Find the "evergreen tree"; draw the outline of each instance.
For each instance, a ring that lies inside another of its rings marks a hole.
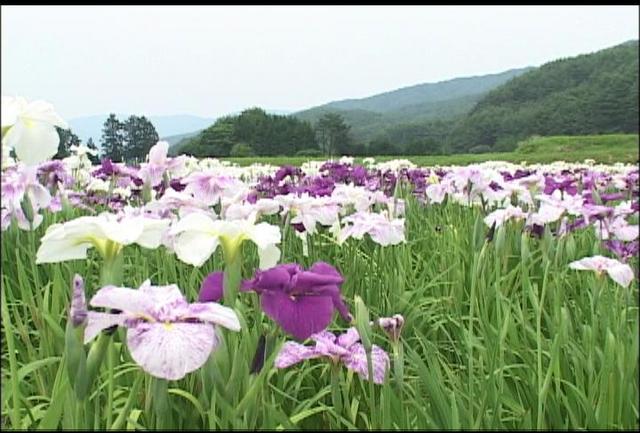
[[[88,156],[92,164],[98,164],[100,161],[98,153],[98,150],[91,136],[87,141],[86,145],[87,147],[96,151],[95,155],[89,153]]]
[[[159,139],[158,133],[152,123],[144,116],[131,116],[123,123],[123,135],[124,157],[129,161],[140,162],[144,161],[151,147],[157,143]]]
[[[105,122],[103,126],[101,142],[101,146],[103,150],[103,157],[109,158],[114,162],[122,162],[124,158],[124,140],[123,125],[112,112]]]
[[[81,141],[78,136],[71,131],[71,129],[64,129],[56,127],[59,137],[59,141],[58,150],[53,159],[61,159],[66,157],[70,155],[70,147],[75,145],[76,146],[80,145]]]
[[[325,113],[318,121],[316,125],[316,130],[319,144],[324,153],[331,156],[349,148],[352,141],[349,134],[350,126],[345,123],[344,119],[340,114],[334,113]]]

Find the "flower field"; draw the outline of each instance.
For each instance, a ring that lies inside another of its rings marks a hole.
[[[638,265],[639,170],[635,165],[602,165],[591,162],[520,165],[497,161],[465,166],[418,167],[406,160],[352,162],[350,158],[292,166],[251,165],[244,167],[217,160],[167,156],[168,144],[161,141],[151,149],[146,162],[136,166],[108,161],[92,166],[82,146],[65,160],[50,160],[52,146],[33,145],[47,139],[45,127],[32,137],[18,117],[2,135],[17,157],[2,151],[2,428],[135,429],[638,429],[638,420]],[[49,114],[45,106],[30,109]],[[45,124],[59,120],[40,116]]]

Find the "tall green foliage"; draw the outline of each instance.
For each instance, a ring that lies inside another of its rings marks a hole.
[[[124,155],[127,160],[139,162],[144,160],[150,149],[154,145],[158,142],[159,136],[153,124],[144,116],[130,116],[122,125],[124,145]]]
[[[111,113],[104,123],[102,132],[101,145],[103,152],[103,156],[110,159],[115,162],[119,162],[123,161],[124,155],[124,136],[121,122],[117,118],[115,114]]]
[[[59,139],[58,151],[54,157],[56,159],[61,159],[66,157],[70,155],[70,147],[80,145],[81,141],[79,137],[69,129],[64,129],[56,127],[58,133]]]
[[[86,144],[87,147],[94,150],[94,151],[98,152],[98,150],[94,142],[92,137],[89,137]],[[88,156],[92,163],[95,164],[99,163],[100,159],[97,153],[95,155],[89,154]]]
[[[103,157],[109,158],[115,162],[121,162],[125,160],[132,162],[140,162],[144,160],[150,149],[154,145],[158,142],[159,136],[153,124],[144,116],[130,116],[126,121],[119,121],[113,112],[106,120],[103,126],[101,144],[103,151]]]
[[[310,124],[291,117],[268,114],[260,108],[252,108],[243,111],[240,115],[223,117],[217,120],[214,125],[204,130],[200,134],[180,145],[176,152],[189,154],[199,157],[218,157],[229,156],[234,146],[240,143],[245,143],[244,150],[251,149],[254,154],[266,156],[289,155],[295,154],[299,150],[317,147],[314,131]]]
[[[352,141],[349,132],[350,126],[345,123],[344,119],[340,114],[334,113],[325,113],[318,121],[315,128],[318,142],[323,152],[327,155],[331,155],[348,153]]]
[[[480,145],[488,146],[495,150],[512,150],[520,140],[532,135],[566,135],[638,132],[638,42],[634,41],[591,54],[553,61],[514,79],[492,91],[478,103],[471,113],[457,124],[451,136],[456,151],[463,152]]]

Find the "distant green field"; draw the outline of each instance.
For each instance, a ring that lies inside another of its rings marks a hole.
[[[462,165],[492,160],[499,160],[511,162],[547,163],[559,160],[570,162],[579,162],[590,159],[603,163],[613,163],[617,162],[636,163],[639,159],[639,134],[617,134],[613,135],[561,136],[531,138],[521,143],[515,152],[496,153],[419,156],[375,156],[376,161],[384,161],[394,159],[407,159],[420,166],[439,165]],[[312,160],[323,161],[327,158],[297,157],[282,157],[275,157],[223,158],[243,166],[258,162],[266,164],[281,165],[288,164],[299,166],[305,162]],[[355,162],[361,162],[363,158],[358,157]]]

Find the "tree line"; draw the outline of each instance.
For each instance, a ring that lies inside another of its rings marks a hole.
[[[153,124],[144,116],[132,116],[121,122],[113,113],[104,121],[100,143],[101,150],[99,150],[91,137],[87,141],[86,146],[96,151],[97,155],[88,155],[93,163],[97,163],[103,158],[108,158],[115,162],[121,162],[138,163],[144,161],[151,147],[158,142],[159,136]],[[71,147],[81,145],[83,141],[70,129],[64,129],[56,127],[60,139],[57,153],[53,158],[60,159],[69,156]]]

